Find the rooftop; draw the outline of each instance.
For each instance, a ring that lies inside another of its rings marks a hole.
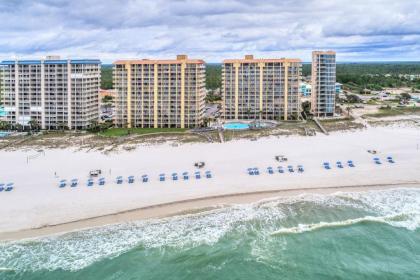
[[[101,64],[101,61],[98,59],[67,59],[69,60],[63,59],[54,59],[60,57],[48,57],[44,60],[5,60],[0,62],[0,65],[13,65],[17,63],[19,65],[30,65],[43,64],[41,63],[48,64],[66,64],[70,61],[70,64]]]
[[[131,59],[125,60],[118,60],[113,63],[114,64],[179,64],[183,63],[192,64],[205,64],[204,60],[196,59],[189,59],[187,55],[177,55],[176,59],[135,59],[129,60]]]
[[[229,59],[223,60],[223,63],[282,63],[286,62],[295,63],[301,63],[301,60],[299,59],[294,58],[288,59],[290,58],[269,59],[257,59],[252,56],[254,55],[244,55],[246,56],[242,59]]]

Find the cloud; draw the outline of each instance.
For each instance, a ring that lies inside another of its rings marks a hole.
[[[226,58],[240,57],[248,53],[261,57],[298,57],[309,62],[312,49],[333,49],[338,51],[338,60],[344,61],[377,60],[418,60],[420,53],[419,47],[420,39],[420,3],[415,0],[396,1],[392,0],[357,0],[347,1],[307,0],[156,0],[152,1],[146,0],[17,0],[15,1],[0,1],[0,17],[2,21],[0,28],[0,59],[41,57],[47,54],[59,54],[65,57],[99,57],[105,62],[111,62],[118,58],[168,58],[180,53],[185,53],[192,57],[202,58],[209,62],[218,62]]]

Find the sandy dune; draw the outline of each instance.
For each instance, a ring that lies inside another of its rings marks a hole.
[[[15,190],[9,193],[0,192],[0,233],[11,232],[60,224],[156,205],[194,199],[242,193],[298,189],[321,188],[343,186],[416,184],[420,182],[420,151],[417,146],[420,142],[420,129],[411,127],[392,128],[378,127],[363,131],[334,133],[328,136],[305,137],[297,136],[261,139],[257,141],[240,140],[225,143],[197,144],[187,144],[175,147],[169,145],[147,146],[140,146],[134,151],[123,151],[107,155],[97,152],[82,152],[71,149],[45,151],[45,155],[27,162],[27,156],[36,153],[31,151],[0,152],[0,182],[15,182]],[[188,181],[179,180],[175,182],[167,178],[166,182],[158,182],[158,174],[188,171],[191,175],[195,170],[193,164],[197,161],[206,161],[206,170],[211,170],[215,178],[196,180],[192,178]],[[267,174],[266,167],[279,165],[273,158],[279,154],[287,156],[289,161],[282,166],[302,164],[305,168],[305,173]],[[86,187],[89,170],[102,169],[107,181],[105,186]],[[58,188],[58,180],[78,178],[80,182],[77,188]],[[116,185],[115,178],[119,175],[123,176],[136,175],[136,183]],[[335,162],[339,160],[346,163],[349,159],[353,160],[357,167],[339,169],[335,167]],[[372,149],[379,151],[378,157],[382,159],[383,165],[375,165],[372,160],[373,156],[366,151]],[[247,167],[260,167],[261,176],[249,176],[246,172]],[[149,174],[150,182],[146,184],[140,182],[139,177],[144,174]],[[332,170],[324,170],[321,164],[328,160],[333,166]],[[396,163],[391,165],[385,161],[387,155],[395,157]],[[151,209],[147,216],[154,216]],[[109,218],[102,223],[113,222]],[[174,211],[173,203],[169,212]],[[214,205],[218,200],[210,200]],[[209,205],[208,201],[201,206]]]

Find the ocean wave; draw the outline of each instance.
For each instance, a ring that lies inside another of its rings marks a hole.
[[[414,230],[419,227],[420,217],[420,213],[406,213],[402,214],[387,216],[369,216],[341,221],[329,222],[322,222],[311,224],[299,224],[298,226],[280,229],[271,233],[271,235],[293,234],[300,233],[309,232],[321,229],[327,228],[344,227],[360,223],[367,222],[382,223],[387,224],[392,226],[405,228],[410,230]]]
[[[271,234],[277,234],[309,231],[324,227],[342,226],[343,223],[359,223],[363,221],[385,222],[393,226],[414,230],[420,226],[420,189],[395,189],[395,190],[373,191],[356,193],[316,194],[305,194],[299,196],[266,200],[251,204],[235,205],[203,212],[165,218],[106,226],[59,235],[29,240],[4,243],[0,243],[0,266],[17,271],[55,270],[60,269],[72,271],[79,270],[106,258],[114,258],[135,248],[149,250],[165,248],[176,250],[188,250],[197,246],[206,245],[210,246],[229,235],[239,238],[248,234],[257,241],[253,247],[254,254],[260,256],[265,254]],[[351,209],[358,209],[354,216],[341,221],[330,220],[326,222],[318,221],[319,217],[313,214],[313,210],[322,213],[335,212],[340,213],[353,211]],[[304,211],[312,219],[309,223],[299,220]]]

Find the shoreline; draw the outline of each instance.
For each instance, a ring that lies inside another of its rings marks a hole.
[[[420,188],[420,181],[415,181],[411,182],[382,184],[372,184],[352,185],[336,186],[299,188],[277,189],[207,196],[164,203],[98,216],[35,228],[6,232],[0,232],[0,242],[24,240],[22,239],[31,239],[53,235],[59,235],[82,230],[116,224],[149,219],[162,218],[193,213],[197,213],[217,208],[235,204],[255,203],[267,199],[272,199],[278,197],[287,197],[296,196],[309,193],[318,194],[330,194],[338,192],[359,192],[403,188]]]

